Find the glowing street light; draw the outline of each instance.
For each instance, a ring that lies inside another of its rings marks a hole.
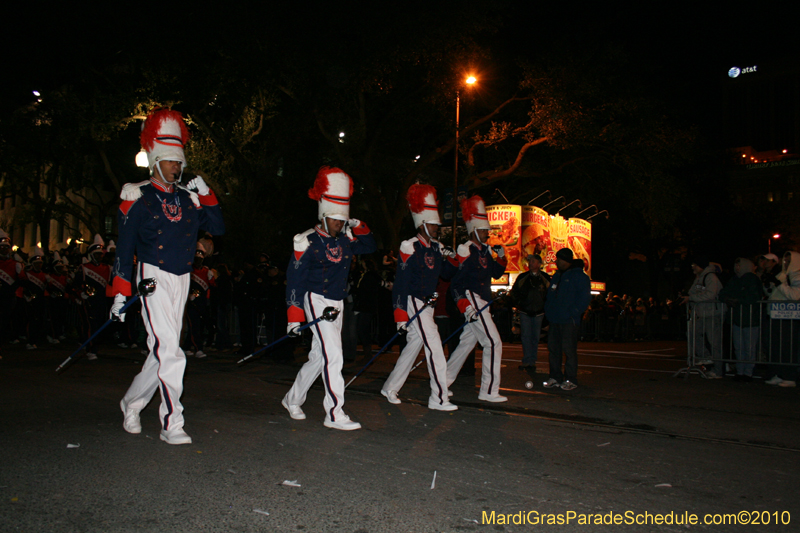
[[[148,168],[149,164],[147,155],[146,151],[142,148],[137,154],[135,158],[135,162],[137,167],[144,168]]]
[[[780,234],[776,233],[775,232],[768,240],[768,253],[771,253],[771,241],[779,239],[781,236]]]
[[[458,165],[459,129],[460,99],[460,89],[457,89],[456,112],[455,146],[454,149],[454,176],[453,199],[452,213],[453,221],[452,230],[453,246],[454,250],[457,246],[456,239],[458,200]],[[475,76],[470,75],[464,80],[468,87],[473,86],[477,81]]]

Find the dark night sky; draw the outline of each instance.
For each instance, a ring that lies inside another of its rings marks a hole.
[[[562,7],[562,3],[496,2],[496,12],[504,16],[503,27],[492,39],[496,48],[522,55],[535,52],[543,44],[562,37],[590,49],[602,41],[622,44],[640,67],[643,80],[654,93],[676,108],[687,111],[700,122],[714,120],[720,85],[728,68],[774,61],[797,61],[799,47],[795,29],[786,6],[760,3],[758,12],[696,7],[681,9],[671,3],[660,6],[650,2],[637,8],[617,8],[604,4],[589,8]],[[16,16],[4,16],[3,30],[4,50],[14,52],[5,55],[3,95],[14,99],[25,98],[33,89],[68,77],[76,59],[84,64],[103,61],[126,48],[148,46],[154,51],[161,49],[190,50],[243,31],[260,32],[267,38],[275,24],[295,24],[298,46],[315,46],[312,35],[301,34],[314,12],[306,7],[301,13],[272,3],[256,12],[230,4],[210,12],[195,4],[188,11],[172,7],[142,12],[142,5],[131,9],[107,3],[88,11],[68,4],[42,9],[34,15],[27,8]],[[375,23],[391,27],[391,7],[382,6],[380,13],[375,13]],[[342,2],[343,9],[355,9],[354,3]],[[360,21],[371,17],[362,13]],[[426,16],[423,7],[418,16]]]

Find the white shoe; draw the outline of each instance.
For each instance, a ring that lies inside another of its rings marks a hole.
[[[37,349],[37,346],[35,344],[31,344],[30,343],[26,344],[26,350],[32,350]]]
[[[289,412],[291,418],[297,420],[305,420],[306,416],[299,405],[291,405],[287,403],[285,396],[281,402],[282,406]]]
[[[784,380],[776,375],[770,379],[764,382],[767,384],[770,385],[779,385]]]
[[[139,347],[137,345],[136,343],[132,343],[130,346],[131,349],[135,349]]]
[[[125,349],[129,347],[127,343],[121,342],[116,345],[119,347]]]
[[[324,423],[325,427],[347,431],[361,429],[361,424],[357,422],[352,421],[347,415],[343,415],[340,419],[336,421],[332,421],[326,416]]]
[[[459,407],[446,400],[443,404],[438,403],[438,401],[433,399],[429,399],[428,408],[433,410],[448,411],[455,411]]]
[[[500,403],[505,402],[509,399],[507,397],[499,395],[494,395],[484,394],[480,393],[478,397],[479,400],[495,403]]]
[[[65,335],[61,335],[57,338],[62,341],[67,339]]]
[[[560,385],[558,381],[553,378],[549,378],[546,382],[543,382],[543,386],[546,388],[556,388],[560,387]]]
[[[139,352],[143,355],[149,355],[149,350],[145,349],[143,349]]]
[[[791,388],[796,387],[796,381],[787,380],[783,380],[782,382],[778,384],[778,386],[783,387]]]
[[[207,356],[202,350],[198,350],[195,354],[195,357],[199,359],[206,358]]]
[[[46,338],[49,343],[52,344],[60,344],[60,342],[59,340],[48,335]]]
[[[190,436],[181,428],[169,430],[168,431],[162,430],[160,435],[160,439],[172,445],[191,444],[192,440]]]
[[[195,352],[191,350],[184,350],[184,354],[188,357],[194,356],[195,354]]]
[[[389,391],[381,390],[381,394],[392,404],[400,404],[401,402],[398,397],[396,391]]]
[[[713,365],[714,361],[710,359],[704,359],[696,362],[696,365],[701,366],[706,366]]]
[[[98,355],[92,352],[87,352],[87,354],[86,355],[88,360],[96,360]]]
[[[120,401],[120,406],[124,415],[123,429],[127,432],[133,434],[137,434],[141,433],[141,427],[139,411],[127,407],[124,399]]]

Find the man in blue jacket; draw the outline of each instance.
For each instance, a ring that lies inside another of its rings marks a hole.
[[[553,275],[545,304],[545,315],[550,323],[548,339],[549,359],[549,378],[543,385],[548,388],[559,387],[563,390],[574,390],[577,386],[577,344],[581,319],[590,302],[590,279],[583,271],[583,261],[573,261],[573,251],[567,248],[562,248],[556,254],[556,264],[558,271]],[[561,369],[562,351],[566,356],[563,374]]]

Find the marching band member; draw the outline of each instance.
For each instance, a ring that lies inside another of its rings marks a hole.
[[[203,353],[206,319],[208,311],[208,302],[210,295],[210,288],[216,285],[213,272],[203,264],[206,250],[204,246],[198,241],[190,278],[189,299],[187,306],[188,332],[186,341],[189,345],[188,350],[184,350],[187,356],[193,355],[197,358],[205,358],[207,354]]]
[[[80,296],[83,303],[82,308],[84,316],[84,334],[87,339],[106,322],[108,317],[107,296],[111,296],[110,285],[111,267],[102,261],[105,255],[105,243],[98,233],[87,251],[87,257],[81,268],[78,280],[82,290]],[[98,338],[87,346],[87,359],[92,360],[97,359],[98,345]]]
[[[318,216],[320,224],[294,237],[294,250],[287,271],[287,286],[286,290],[288,323],[287,333],[296,335],[301,322],[318,318],[326,307],[332,307],[340,311],[334,321],[319,321],[312,327],[313,339],[309,359],[300,370],[293,385],[281,402],[294,420],[306,419],[301,407],[306,400],[307,392],[318,376],[322,375],[325,394],[323,404],[326,414],[324,423],[326,427],[343,430],[355,430],[361,428],[360,424],[351,420],[343,411],[344,397],[344,381],[341,373],[343,358],[341,338],[343,301],[347,294],[348,276],[354,255],[368,254],[377,250],[374,237],[365,223],[349,217],[349,204],[353,189],[352,179],[339,168],[322,167],[317,175],[314,186],[309,192],[310,198],[318,202]]]
[[[393,290],[393,301],[395,320],[399,331],[407,333],[407,344],[400,355],[394,368],[382,388],[381,393],[390,403],[397,404],[401,403],[397,395],[405,382],[420,350],[424,348],[430,379],[431,394],[428,403],[429,410],[455,411],[458,407],[448,401],[447,364],[438,330],[434,320],[434,305],[425,306],[424,300],[435,293],[442,269],[447,257],[455,258],[454,250],[445,247],[437,240],[440,222],[435,188],[429,185],[415,184],[408,189],[407,197],[417,235],[401,244]],[[408,323],[409,318],[420,312],[414,322]]]
[[[149,356],[120,403],[124,416],[123,428],[130,433],[141,433],[140,412],[148,404],[156,390],[160,390],[162,400],[159,413],[162,429],[160,439],[170,444],[189,444],[193,440],[184,430],[183,406],[180,401],[186,360],[179,344],[182,322],[199,231],[207,231],[215,235],[222,235],[225,229],[220,206],[215,195],[198,175],[183,188],[180,183],[186,163],[184,150],[189,134],[180,112],[158,108],[149,115],[144,124],[140,143],[147,153],[151,176],[149,181],[123,186],[119,215],[119,239],[113,271],[112,293],[116,296],[111,311],[112,316],[124,321],[121,310],[132,289],[134,253],[138,259],[138,279],[155,278],[157,287],[153,294],[142,300],[142,316],[148,335]]]
[[[46,275],[43,269],[44,252],[40,247],[36,246],[29,258],[25,276],[24,293],[27,343],[26,348],[30,350],[37,349],[38,344],[45,333],[46,313],[46,305],[45,300],[47,284]]]
[[[24,266],[12,253],[12,248],[9,235],[4,231],[0,229],[0,347],[7,342],[12,343],[18,343],[16,329],[14,325],[14,317],[19,313],[17,292],[22,290],[21,285],[25,278]]]
[[[482,372],[479,400],[491,402],[506,402],[508,397],[499,395],[502,343],[499,333],[493,321],[488,306],[483,312],[477,313],[493,299],[491,291],[491,278],[498,278],[504,274],[506,262],[503,247],[497,246],[498,261],[493,258],[491,248],[485,244],[487,240],[490,227],[486,213],[483,199],[477,195],[462,201],[462,214],[466,223],[469,240],[458,247],[459,270],[452,280],[451,287],[459,309],[463,313],[467,323],[462,331],[457,349],[451,354],[447,367],[447,383],[448,387],[454,382],[467,356],[479,341],[483,349]]]

